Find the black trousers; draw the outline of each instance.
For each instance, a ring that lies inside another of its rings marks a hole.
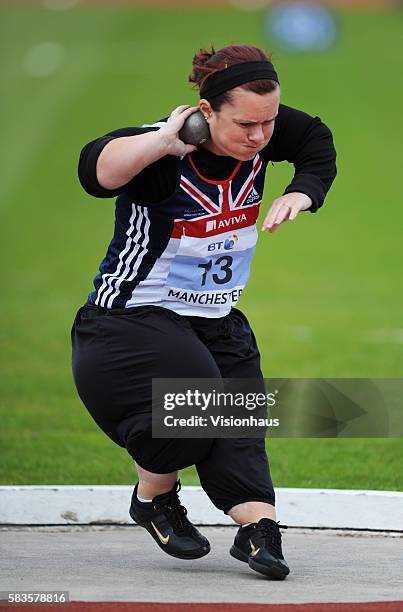
[[[78,310],[72,329],[72,362],[74,379],[81,399],[98,426],[117,444],[124,447],[139,465],[150,472],[163,474],[195,465],[203,488],[215,506],[226,513],[234,505],[248,501],[261,501],[274,504],[275,498],[263,439],[238,438],[220,439],[155,439],[151,434],[152,378],[262,378],[259,353],[253,333],[245,316],[234,307],[226,317],[217,319],[181,316],[157,305],[123,309],[104,309],[88,303]]]

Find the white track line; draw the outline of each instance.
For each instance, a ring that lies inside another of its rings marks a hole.
[[[128,512],[132,490],[132,486],[92,486],[88,485],[74,486],[56,486],[0,486],[0,524],[36,525],[69,524],[100,524],[104,523],[131,524]],[[403,492],[354,490],[280,488],[276,489],[278,520],[290,526],[310,528],[355,529],[394,531],[403,531]],[[181,492],[181,502],[188,507],[190,520],[200,525],[228,525],[233,524],[231,519],[215,508],[199,486],[185,486]]]

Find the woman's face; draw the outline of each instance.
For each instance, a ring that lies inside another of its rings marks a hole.
[[[207,118],[211,134],[211,138],[204,146],[217,155],[229,156],[242,161],[252,160],[257,153],[267,145],[273,133],[275,119],[278,113],[280,98],[280,90],[278,86],[275,91],[264,94],[257,94],[238,87],[232,91],[231,101],[223,105],[219,111],[213,111],[207,100],[200,100],[200,109]]]

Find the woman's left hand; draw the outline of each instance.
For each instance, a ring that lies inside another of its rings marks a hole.
[[[284,221],[295,219],[300,211],[309,209],[312,204],[311,198],[305,194],[298,192],[292,192],[275,199],[262,225],[262,231],[267,231],[272,234]]]

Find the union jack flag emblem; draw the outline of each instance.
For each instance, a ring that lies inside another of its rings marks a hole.
[[[261,198],[254,187],[254,180],[262,168],[263,162],[258,154],[253,161],[252,170],[242,184],[237,186],[237,193],[234,198],[232,188],[233,180],[243,162],[239,162],[230,178],[224,181],[209,181],[202,178],[189,155],[189,160],[195,171],[203,180],[213,184],[217,187],[218,195],[216,200],[204,193],[186,176],[182,175],[180,181],[180,186],[185,193],[205,211],[198,216],[190,220],[176,219],[172,236],[178,238],[184,235],[202,237],[209,233],[220,233],[220,221],[225,219],[239,227],[245,227],[255,224]],[[206,222],[206,218],[214,217],[214,220]]]
[[[201,206],[202,206],[209,215],[214,214],[225,214],[243,207],[250,194],[253,189],[254,179],[263,166],[262,161],[259,155],[255,156],[252,170],[239,191],[235,199],[233,199],[231,187],[232,183],[231,178],[226,181],[216,183],[219,191],[218,203],[215,202],[197,188],[190,180],[183,176],[181,177],[180,184],[184,191]],[[233,174],[234,176],[241,163],[240,161]],[[191,160],[191,162],[197,173],[197,170]],[[253,202],[254,206],[257,203]]]

